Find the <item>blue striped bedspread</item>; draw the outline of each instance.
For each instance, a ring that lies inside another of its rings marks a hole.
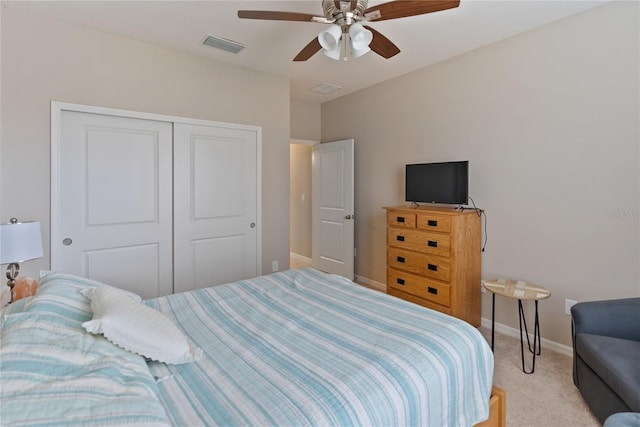
[[[460,320],[357,285],[346,279],[309,269],[287,271],[257,278],[153,299],[145,303],[172,317],[187,336],[204,350],[204,357],[196,363],[173,366],[149,362],[151,372],[158,380],[158,394],[174,426],[351,426],[471,426],[487,418],[493,371],[493,354],[478,330]]]
[[[0,426],[41,427],[135,426],[144,427],[168,427],[170,423],[157,396],[156,382],[150,373],[144,358],[116,346],[102,337],[88,333],[81,326],[82,322],[91,319],[92,315],[88,299],[79,292],[82,288],[100,285],[95,282],[71,276],[54,274],[42,279],[36,297],[16,302],[0,312]]]

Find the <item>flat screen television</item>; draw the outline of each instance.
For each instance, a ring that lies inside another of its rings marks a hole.
[[[462,205],[468,203],[468,161],[455,161],[453,162],[427,163],[417,164],[407,164],[405,172],[405,201],[418,203],[420,202],[429,203]]]

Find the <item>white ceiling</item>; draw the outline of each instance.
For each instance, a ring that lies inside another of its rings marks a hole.
[[[369,24],[387,37],[400,48],[401,53],[389,59],[385,59],[372,52],[357,59],[336,62],[319,52],[306,62],[292,62],[297,53],[327,25],[315,23],[237,19],[237,9],[246,9],[302,12],[322,16],[321,0],[199,1],[3,1],[2,5],[73,22],[108,32],[161,45],[182,51],[289,78],[291,82],[291,98],[321,103],[494,42],[575,14],[604,3],[609,0],[588,1],[582,0],[557,1],[553,0],[462,0],[458,8],[435,13]],[[242,43],[247,46],[237,55],[200,45],[207,33]],[[321,83],[328,83],[343,88],[326,96],[308,89]],[[369,6],[385,2],[370,0]]]

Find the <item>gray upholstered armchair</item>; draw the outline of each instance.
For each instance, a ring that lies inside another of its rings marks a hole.
[[[623,299],[577,303],[571,308],[574,359],[573,380],[588,406],[602,424],[609,415],[620,412],[640,412],[640,298]]]

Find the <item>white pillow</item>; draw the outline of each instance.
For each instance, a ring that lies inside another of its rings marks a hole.
[[[84,289],[82,293],[91,300],[91,308],[93,312],[93,319],[82,323],[83,328],[92,334],[103,334],[105,338],[122,348],[155,361],[173,364],[178,364],[192,362],[199,359],[203,351],[199,348],[191,347],[189,342],[185,336],[169,318],[162,313],[147,306],[131,299],[127,293],[116,288],[104,287]]]

